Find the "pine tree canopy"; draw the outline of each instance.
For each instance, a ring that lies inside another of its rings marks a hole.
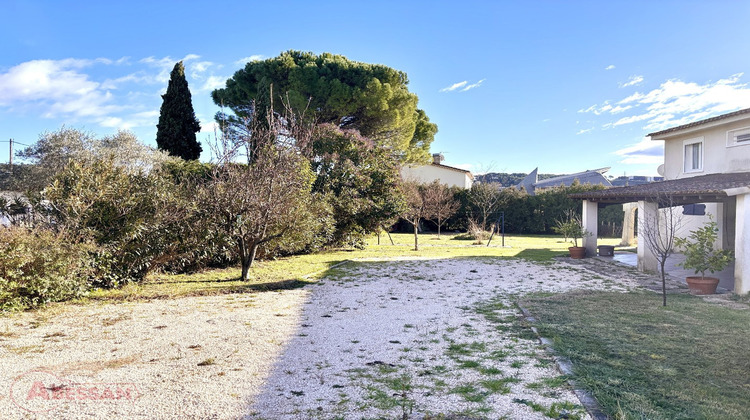
[[[157,135],[156,140],[158,148],[167,152],[171,155],[180,157],[186,160],[197,160],[202,152],[202,148],[196,138],[196,134],[200,129],[200,125],[195,115],[182,60],[173,67],[166,93],[162,95],[163,101],[160,111],[159,121],[157,125]]]
[[[247,117],[250,111],[265,113],[270,106],[269,93],[273,92],[273,109],[281,114],[284,106],[288,106],[295,110],[309,109],[319,123],[331,123],[343,129],[356,129],[381,147],[392,150],[404,162],[429,162],[429,148],[438,127],[429,121],[424,111],[417,108],[418,96],[408,91],[408,79],[406,73],[385,66],[352,61],[343,56],[326,53],[318,55],[309,52],[287,51],[274,58],[250,62],[226,81],[226,87],[212,91],[212,98],[217,105],[231,109],[234,114],[229,120]]]

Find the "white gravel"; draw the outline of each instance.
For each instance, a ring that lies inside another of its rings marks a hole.
[[[513,305],[514,295],[538,291],[561,292],[580,288],[622,290],[636,286],[636,272],[612,266],[598,274],[580,266],[559,262],[541,265],[518,260],[486,258],[460,258],[427,260],[356,261],[331,270],[321,282],[302,289],[247,294],[184,298],[148,302],[56,307],[49,310],[0,317],[0,418],[207,418],[320,419],[401,418],[422,418],[429,415],[529,419],[546,417],[537,410],[568,402],[567,410],[582,413],[574,394],[563,384],[550,380],[560,375],[547,353],[530,337],[512,325],[519,312]],[[47,390],[48,401],[34,382],[67,386],[68,394]],[[114,393],[130,391],[130,396],[94,398],[108,388]]]

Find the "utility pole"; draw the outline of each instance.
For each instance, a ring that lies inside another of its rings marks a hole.
[[[10,170],[12,170],[13,160],[13,139],[11,138],[9,142],[10,148],[9,158],[9,162]]]

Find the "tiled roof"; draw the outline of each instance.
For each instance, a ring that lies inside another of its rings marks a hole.
[[[572,198],[585,199],[593,201],[613,204],[631,202],[642,200],[658,200],[669,196],[675,204],[724,201],[728,196],[726,190],[745,187],[750,187],[750,172],[743,172],[739,173],[730,173],[714,174],[656,182],[640,185],[624,187],[614,187],[608,189],[568,195]]]
[[[730,113],[721,115],[698,121],[656,132],[646,135],[650,137],[658,136],[686,129],[695,127],[706,124],[741,115],[750,113],[750,107],[745,109],[740,110]]]

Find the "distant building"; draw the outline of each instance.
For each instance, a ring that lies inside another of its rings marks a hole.
[[[664,177],[658,176],[655,177],[651,176],[621,176],[611,181],[611,185],[615,187],[628,186],[641,185],[664,180]]]
[[[401,170],[401,177],[405,180],[412,180],[421,183],[430,183],[438,179],[443,184],[450,186],[457,186],[464,189],[470,189],[474,178],[470,171],[441,164],[444,159],[443,154],[433,154],[433,162],[428,165],[404,165]]]
[[[562,186],[571,186],[577,179],[581,184],[602,185],[609,188],[613,185],[610,182],[603,174],[611,168],[607,167],[593,170],[587,170],[582,172],[550,178],[540,181],[538,179],[538,168],[536,168],[516,186],[520,190],[524,190],[530,195],[535,195],[537,191]]]

